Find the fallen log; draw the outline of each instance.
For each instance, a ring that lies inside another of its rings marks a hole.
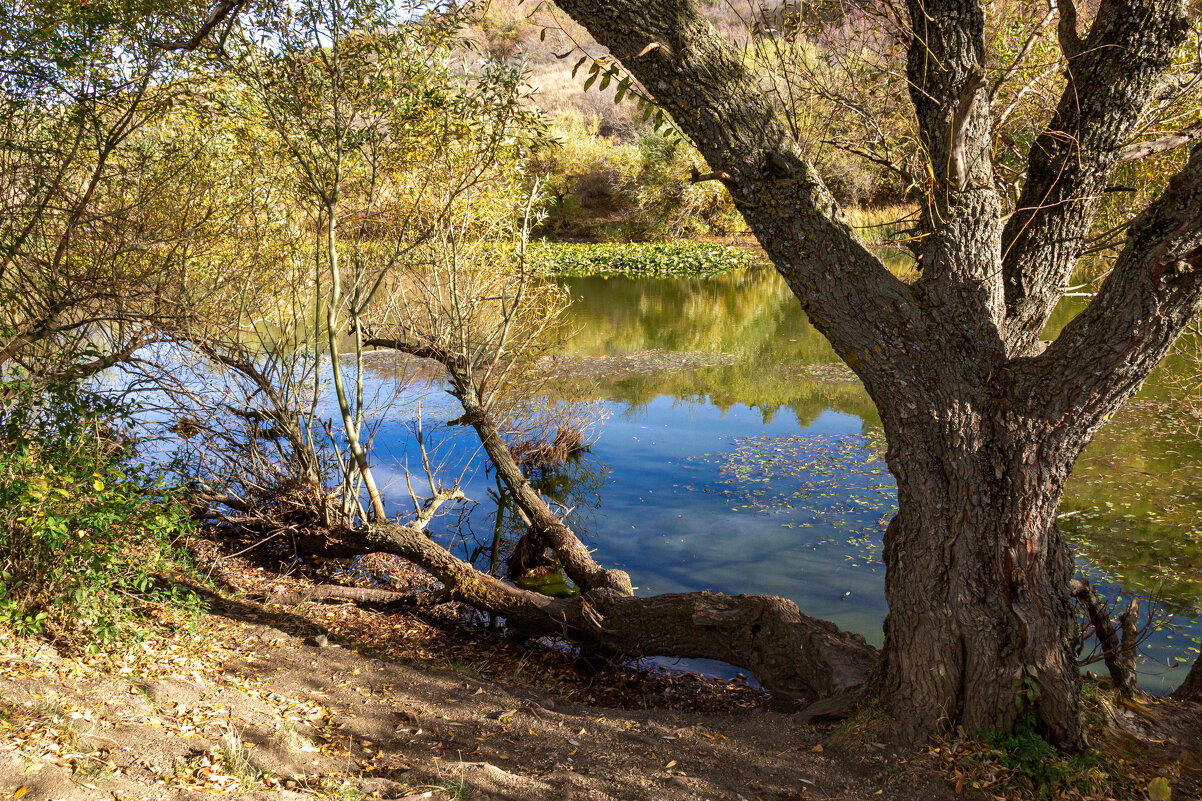
[[[807,616],[791,601],[776,596],[748,595],[733,596],[707,592],[669,594],[639,598],[606,588],[592,590],[576,597],[554,598],[520,588],[477,570],[430,540],[420,528],[384,521],[338,535],[343,546],[366,552],[392,552],[420,565],[443,583],[448,597],[503,617],[513,630],[529,636],[555,635],[628,658],[659,657],[715,659],[746,670],[780,701],[805,705],[823,697],[844,693],[866,684],[879,663],[879,653],[860,636],[843,631],[830,622]],[[329,597],[368,603],[393,602],[394,592],[341,587],[319,591]],[[315,594],[300,593],[296,598],[280,596],[272,600],[291,603],[317,599]]]
[[[267,605],[279,604],[294,605],[324,600],[341,600],[379,605],[399,605],[416,603],[418,596],[410,593],[403,593],[385,589],[352,587],[339,585],[318,585],[298,591],[269,594],[266,600]]]
[[[733,596],[707,592],[668,594],[642,598],[618,595],[608,591],[594,591],[575,601],[590,606],[599,618],[590,637],[601,645],[625,655],[715,659],[747,670],[778,699],[804,703],[852,690],[867,683],[879,664],[879,653],[860,636],[840,630],[835,624],[803,614],[794,602],[776,596],[754,595]]]
[[[558,635],[586,646],[627,657],[711,658],[745,669],[779,700],[806,704],[830,695],[847,694],[867,683],[879,664],[879,654],[862,637],[842,631],[832,623],[804,615],[792,601],[774,596],[728,595],[704,592],[635,597],[628,574],[598,565],[583,542],[530,483],[509,449],[462,357],[435,346],[411,343],[405,339],[368,336],[365,346],[390,348],[440,362],[447,370],[451,394],[459,400],[465,413],[454,422],[473,427],[494,468],[540,543],[550,548],[582,595],[554,598],[515,586],[477,569],[428,538],[424,530],[441,504],[464,497],[458,489],[438,488],[409,524],[377,519],[353,530],[335,532],[322,545],[327,548],[344,546],[399,555],[420,566],[439,580],[451,598],[504,618],[510,629],[529,635]]]

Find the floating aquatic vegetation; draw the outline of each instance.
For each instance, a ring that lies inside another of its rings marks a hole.
[[[865,434],[815,434],[803,435],[739,437],[731,441],[731,451],[688,458],[684,462],[716,464],[720,479],[716,483],[684,488],[726,496],[732,510],[768,514],[788,514],[790,520],[780,525],[791,528],[821,525],[849,532],[840,542],[849,549],[848,558],[855,567],[880,562],[880,535],[896,511],[896,486],[883,461],[883,448],[879,437]],[[812,548],[835,543],[831,538],[818,538],[809,543]]]
[[[800,379],[805,380],[832,383],[859,382],[859,378],[850,367],[841,362],[820,363],[793,365],[786,368],[790,374]]]
[[[536,374],[549,380],[587,380],[601,378],[616,380],[639,376],[651,376],[680,371],[695,370],[734,364],[740,360],[734,354],[718,353],[668,351],[657,349],[649,349],[625,354],[605,355],[556,354],[542,358],[536,366]]]
[[[548,272],[563,276],[614,275],[659,276],[706,276],[728,271],[763,261],[763,256],[753,251],[716,244],[688,241],[662,243],[586,243],[542,242],[531,244],[531,253],[537,259],[543,259]]]

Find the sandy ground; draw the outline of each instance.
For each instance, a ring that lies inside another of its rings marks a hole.
[[[774,709],[767,695],[743,683],[612,666],[598,669],[561,650],[525,643],[462,621],[453,604],[424,609],[365,608],[339,603],[266,606],[258,599],[345,576],[337,563],[284,574],[267,561],[225,555],[209,540],[193,546],[196,564],[216,582],[211,588],[189,585],[207,601],[208,614],[196,616],[163,607],[145,639],[120,652],[69,658],[44,641],[14,639],[0,631],[0,799],[135,801],[195,798],[328,798],[356,801],[369,798],[494,799],[510,801],[679,801],[832,799],[902,801],[1038,797],[1031,790],[1009,791],[996,754],[965,740],[935,742],[915,752],[895,753],[883,744],[885,720],[868,712],[841,724],[814,726]],[[1095,705],[1090,717],[1107,719],[1093,729],[1124,781],[1122,797],[1144,799],[1151,777],[1169,777],[1175,799],[1202,798],[1202,707],[1162,704],[1150,697],[1133,706]],[[424,573],[391,563],[377,566],[423,587]]]
[[[541,693],[417,664],[403,664],[358,653],[354,644],[290,633],[286,614],[275,626],[244,620],[247,605],[238,603],[212,631],[212,658],[160,662],[149,679],[60,658],[48,645],[36,650],[9,642],[0,657],[0,798],[141,800],[210,797],[284,799],[297,797],[552,800],[583,799],[761,799],[934,799],[955,797],[946,781],[913,771],[868,742],[852,750],[829,745],[834,729],[809,727],[791,716],[758,709],[717,716],[659,709],[626,710],[562,704]]]

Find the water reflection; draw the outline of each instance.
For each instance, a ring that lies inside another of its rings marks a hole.
[[[795,600],[802,608],[880,644],[885,605],[879,543],[895,501],[893,481],[880,460],[880,422],[862,386],[840,366],[826,341],[811,327],[783,282],[768,269],[752,269],[708,279],[571,279],[570,335],[539,391],[557,400],[598,400],[611,415],[591,453],[531,477],[540,491],[571,511],[569,520],[602,563],[628,570],[640,594],[700,590],[778,594]],[[1162,386],[1156,378],[1103,431],[1083,456],[1065,494],[1063,527],[1077,544],[1081,567],[1111,596],[1134,591],[1156,594],[1179,619],[1198,614],[1202,584],[1202,490],[1197,489],[1202,447],[1179,426]],[[430,421],[455,417],[459,412],[437,386],[421,385],[405,390],[411,409],[422,403],[428,444],[446,473],[462,475],[463,490],[478,503],[431,534],[498,575],[526,527],[488,470],[476,443],[460,428],[430,427]],[[395,413],[381,421],[375,439],[378,478],[385,484],[390,514],[403,513],[409,504],[403,465],[421,473],[408,415]],[[1189,632],[1163,631],[1149,643],[1142,682],[1148,689],[1165,689],[1179,682],[1186,670],[1164,667],[1171,660],[1192,658]],[[374,381],[387,385],[392,367],[369,359]],[[1050,330],[1058,330],[1081,306],[1059,308]],[[552,570],[543,575],[570,590]]]
[[[884,612],[882,570],[875,550],[892,505],[892,480],[869,451],[880,439],[879,418],[861,385],[840,371],[812,369],[837,360],[827,342],[809,325],[787,286],[770,270],[752,269],[707,280],[590,278],[569,281],[574,301],[565,351],[587,357],[660,351],[727,355],[726,364],[698,369],[661,369],[562,382],[559,392],[605,400],[615,414],[594,452],[614,473],[588,523],[601,559],[628,569],[642,592],[713,590],[776,593],[792,598],[808,612],[831,619],[879,644]],[[1080,567],[1111,596],[1134,591],[1156,595],[1178,619],[1198,614],[1202,584],[1202,492],[1196,490],[1202,447],[1176,426],[1158,375],[1101,433],[1082,458],[1065,494],[1063,526],[1080,553]],[[1165,689],[1179,682],[1185,670],[1166,665],[1191,656],[1191,632],[1165,630],[1148,643],[1143,682],[1150,689]],[[862,460],[846,459],[818,477],[796,469],[792,459],[773,460],[771,448],[814,448],[850,435],[842,450],[865,454]],[[1048,329],[1051,337],[1083,306],[1075,301],[1058,308]],[[761,491],[805,501],[773,505],[754,501]]]
[[[725,412],[740,404],[759,410],[767,423],[784,409],[807,425],[826,409],[838,410],[871,421],[878,421],[873,405],[855,380],[838,370],[833,380],[810,380],[815,372],[805,368],[839,362],[828,342],[809,324],[796,299],[775,273],[758,267],[707,279],[673,279],[585,278],[568,281],[574,302],[569,312],[569,328],[574,331],[564,347],[569,352],[593,356],[661,350],[678,353],[726,354],[732,363],[698,370],[667,370],[612,379],[597,375],[588,385],[593,394],[637,410],[662,395],[684,402],[707,403]]]

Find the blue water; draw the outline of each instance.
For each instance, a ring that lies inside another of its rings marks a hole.
[[[806,614],[828,619],[880,646],[886,611],[880,541],[894,505],[894,484],[881,459],[879,423],[863,388],[839,374],[821,377],[795,372],[798,365],[823,365],[836,361],[827,343],[807,324],[795,300],[772,273],[752,271],[713,279],[575,279],[569,284],[576,301],[570,312],[564,354],[589,357],[656,352],[659,366],[627,372],[612,371],[549,385],[552,396],[592,400],[606,413],[591,451],[564,467],[533,476],[545,495],[574,509],[567,519],[604,565],[625,569],[642,595],[700,590],[781,595],[795,601]],[[429,450],[442,483],[457,481],[473,503],[447,513],[430,530],[435,538],[488,570],[524,530],[496,484],[468,431],[440,425],[460,412],[438,385],[407,389],[397,405],[379,415],[372,462],[392,515],[411,513],[404,468],[420,495],[427,486],[412,431],[419,400]],[[1170,689],[1184,677],[1185,669],[1167,667],[1179,659],[1192,659],[1196,590],[1189,583],[1168,602],[1184,626],[1159,632],[1146,644],[1142,686],[1155,692]],[[1148,565],[1171,557],[1156,555],[1105,569],[1083,558],[1078,565],[1111,597],[1147,587]],[[1075,508],[1093,508],[1122,491],[1100,481],[1070,492]],[[720,357],[718,366],[673,370],[671,353]],[[728,677],[735,669],[708,662],[685,665]],[[376,371],[372,385],[385,392],[390,382]],[[1136,449],[1120,458],[1144,463],[1146,454]]]

